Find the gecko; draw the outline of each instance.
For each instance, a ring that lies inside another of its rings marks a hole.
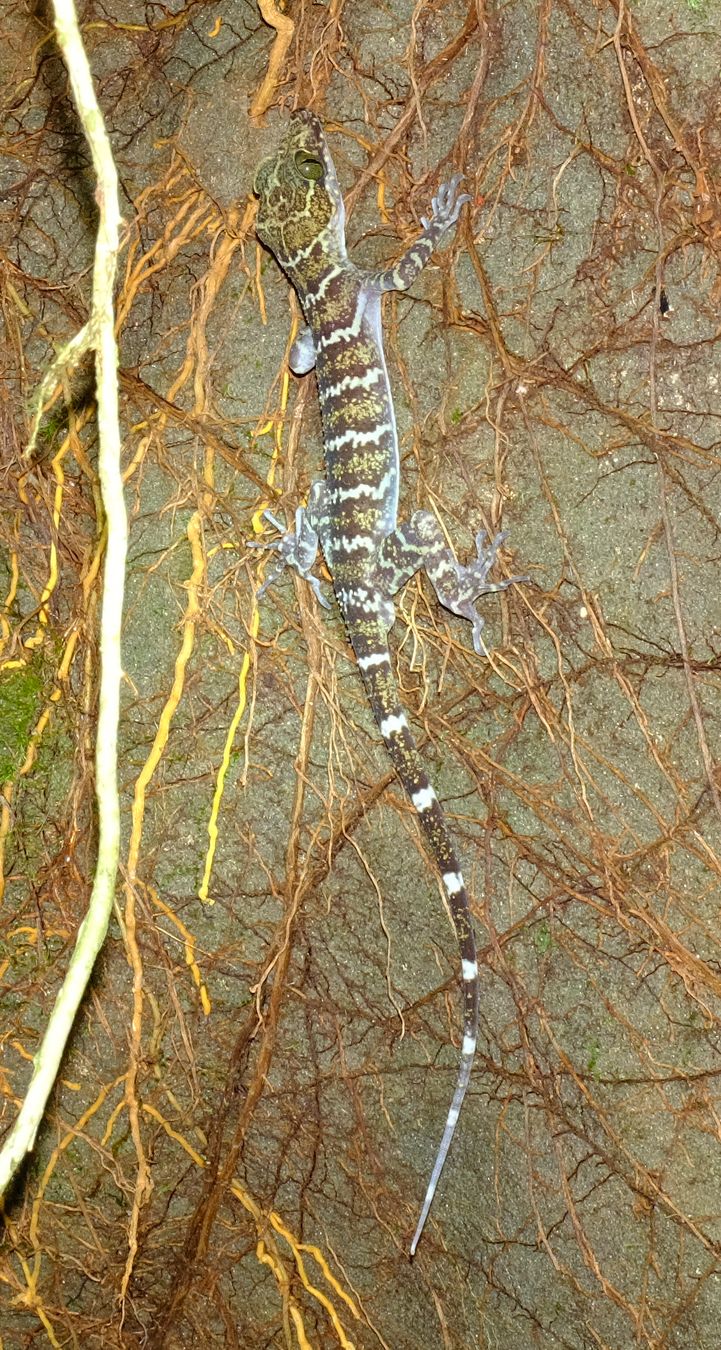
[[[346,246],[344,205],[338,179],[319,118],[308,109],[292,113],[287,132],[277,151],[260,162],[253,184],[258,203],[256,234],[273,255],[298,294],[305,322],[289,353],[291,371],[300,377],[315,368],[322,420],[325,478],[311,486],[305,507],[298,507],[292,531],[266,511],[279,537],[266,546],[278,551],[278,562],[257,594],[262,595],[288,565],[311,584],[321,605],[330,606],[313,571],[320,544],[372,711],[395,770],[416,811],[427,847],[441,876],[460,951],[463,994],[463,1032],[457,1080],[410,1249],[414,1257],[450,1147],[470,1078],[478,1037],[479,971],[469,900],[455,846],[440,803],[424,767],[396,687],[387,637],[395,618],[393,597],[419,569],[424,569],[442,606],[471,622],[475,652],[483,655],[482,620],[474,604],[481,594],[501,591],[522,577],[490,582],[487,578],[506,535],[501,533],[487,544],[484,530],[476,534],[476,560],[461,566],[433,514],[419,509],[406,523],[398,520],[400,466],[396,423],[381,333],[381,296],[386,292],[408,290],[471,197],[459,191],[460,173],[439,187],[420,235],[393,265],[379,272],[364,271],[349,259]]]

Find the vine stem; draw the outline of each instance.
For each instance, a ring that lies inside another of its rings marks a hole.
[[[78,115],[90,148],[96,179],[96,198],[99,214],[94,264],[91,318],[82,333],[73,338],[53,364],[53,372],[77,360],[82,345],[95,350],[99,455],[98,466],[107,537],[100,624],[99,697],[96,742],[96,787],[99,835],[97,863],[88,910],[78,932],[75,948],[33,1067],[33,1072],[21,1110],[0,1151],[0,1198],[4,1194],[17,1169],[33,1147],[56,1078],[72,1026],[107,931],[114,900],[119,857],[120,827],[117,775],[117,743],[121,670],[121,628],[127,545],[127,524],[120,463],[121,444],[118,411],[118,358],[115,334],[113,296],[119,246],[120,217],[117,173],[72,0],[53,0],[55,33],[67,67]]]

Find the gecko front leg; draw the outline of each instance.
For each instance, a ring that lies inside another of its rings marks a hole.
[[[317,558],[319,540],[328,528],[327,489],[325,484],[319,481],[312,485],[306,507],[297,507],[295,519],[295,531],[285,531],[283,525],[268,510],[264,514],[281,533],[281,538],[267,544],[262,541],[249,541],[253,547],[269,548],[279,552],[280,561],[263,583],[257,593],[257,599],[261,598],[282,573],[286,566],[292,566],[303,579],[310,583],[320,604],[327,609],[332,606],[323,594],[319,579],[313,575],[311,570]]]
[[[474,603],[482,594],[500,592],[518,581],[527,581],[527,577],[512,577],[499,582],[488,582],[488,575],[496,560],[498,550],[507,536],[505,532],[500,533],[488,544],[483,530],[476,535],[477,558],[467,566],[460,564],[453,550],[448,545],[436,519],[429,511],[417,511],[408,523],[400,525],[383,540],[378,557],[378,584],[392,595],[401,588],[415,572],[422,568],[432,583],[439,601],[443,606],[472,624],[474,649],[480,655],[484,650],[481,636],[484,622]]]
[[[394,290],[405,291],[411,286],[430,258],[446,231],[457,222],[460,210],[464,203],[471,201],[469,194],[457,194],[462,175],[457,173],[446,184],[442,184],[433,198],[430,219],[421,218],[423,232],[397,261],[393,266],[369,277],[369,284],[378,293]]]

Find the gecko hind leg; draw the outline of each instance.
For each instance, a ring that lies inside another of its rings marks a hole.
[[[488,575],[496,560],[498,551],[506,536],[505,532],[499,534],[487,545],[485,531],[479,531],[476,536],[477,558],[466,567],[459,563],[453,551],[447,544],[437,520],[429,511],[417,511],[407,524],[400,525],[384,540],[379,553],[380,584],[394,594],[418,569],[423,568],[432,583],[439,601],[443,606],[472,624],[474,649],[481,655],[484,650],[481,635],[485,621],[475,608],[475,601],[483,594],[503,591],[515,582],[527,580],[527,577],[513,577],[497,582],[488,581]]]
[[[327,490],[324,483],[316,482],[310,490],[307,506],[296,508],[295,529],[291,531],[285,530],[281,522],[267,509],[263,514],[281,533],[281,538],[267,543],[263,541],[248,541],[252,547],[268,548],[277,551],[280,556],[278,564],[271,572],[257,591],[257,598],[261,599],[267,591],[278,579],[287,566],[293,567],[303,579],[311,585],[320,604],[325,608],[331,608],[331,603],[322,592],[320,580],[313,575],[311,570],[317,558],[319,540],[328,525],[327,504]]]
[[[290,350],[288,363],[291,370],[296,376],[303,376],[316,366],[316,352],[313,337],[309,326],[305,326],[299,332]]]

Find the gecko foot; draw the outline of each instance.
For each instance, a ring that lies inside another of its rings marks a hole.
[[[480,655],[485,654],[485,646],[481,636],[485,621],[477,612],[475,602],[482,594],[499,592],[518,582],[526,582],[531,579],[527,576],[513,576],[498,582],[488,582],[488,575],[495,563],[499,549],[507,537],[507,531],[500,532],[487,544],[486,530],[480,530],[476,536],[477,559],[467,566],[458,566],[453,610],[467,619],[472,624],[474,649]]]
[[[424,229],[428,229],[431,223],[448,229],[457,222],[461,207],[472,199],[468,193],[456,194],[463,175],[459,174],[454,175],[448,182],[440,185],[436,194],[432,199],[432,211],[430,221],[422,216],[421,223]]]
[[[281,575],[287,566],[293,567],[303,579],[310,584],[320,604],[330,610],[331,604],[322,592],[320,580],[310,571],[316,561],[318,546],[318,537],[308,520],[307,514],[301,506],[296,513],[296,531],[288,531],[269,509],[263,512],[264,517],[280,532],[280,538],[272,541],[249,540],[247,544],[251,547],[273,550],[279,553],[280,557],[278,564],[270,573],[257,591],[256,596],[259,601]]]

